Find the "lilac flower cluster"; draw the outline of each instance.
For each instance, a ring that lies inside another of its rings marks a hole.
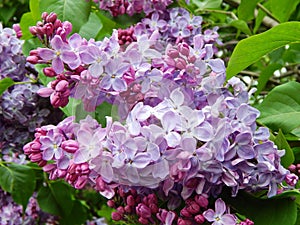
[[[15,203],[12,198],[11,195],[5,192],[0,188],[0,224],[3,225],[8,225],[12,224],[17,225],[26,224],[30,225],[41,224],[54,224],[52,225],[58,224],[58,218],[55,217],[40,210],[35,196],[32,196],[30,199],[24,214],[23,215],[23,210],[22,206]]]
[[[13,29],[9,28],[3,28],[2,24],[0,22],[0,75],[0,79],[2,79],[6,77],[10,77],[12,79],[16,81],[20,81],[24,79],[25,73],[24,73],[26,61],[22,53],[22,46],[24,41],[18,39],[16,32]]]
[[[109,0],[92,0],[97,4],[98,4],[100,9],[109,11],[110,12],[112,16],[116,16],[120,15],[127,14],[131,16],[134,14],[143,12],[147,15],[155,11],[162,11],[166,10],[167,6],[171,4],[174,0],[154,0],[156,1],[150,0],[113,0],[115,1]]]
[[[106,38],[102,41],[86,40],[75,34],[68,38],[55,31],[51,34],[42,34],[50,37],[48,48],[40,48],[32,52],[29,62],[50,64],[44,70],[45,75],[57,78],[46,87],[39,90],[41,96],[49,96],[53,107],[62,107],[67,105],[69,96],[82,100],[86,111],[92,111],[105,100],[117,107],[118,119],[113,121],[112,117],[106,117],[106,126],[102,126],[90,116],[76,123],[74,117],[68,117],[56,125],[49,125],[36,129],[35,139],[24,146],[25,154],[50,174],[50,179],[62,178],[77,189],[81,189],[88,183],[92,184],[102,195],[110,199],[116,196],[120,197],[118,190],[134,189],[141,192],[146,190],[148,194],[159,193],[168,204],[158,217],[156,208],[153,213],[149,207],[150,202],[136,201],[132,203],[127,202],[128,193],[137,198],[131,191],[126,192],[126,198],[113,215],[114,220],[123,219],[126,213],[133,212],[141,224],[150,224],[155,218],[168,225],[176,221],[180,224],[193,224],[208,221],[217,224],[235,224],[236,218],[227,212],[225,204],[221,199],[216,200],[215,211],[200,206],[194,196],[209,196],[217,198],[225,187],[231,188],[233,197],[241,190],[252,191],[266,190],[269,198],[276,195],[280,184],[285,180],[293,184],[295,179],[280,163],[280,158],[286,153],[269,140],[270,135],[267,128],[257,127],[256,120],[260,112],[248,104],[252,91],[248,92],[246,86],[237,78],[233,78],[226,82],[225,67],[223,60],[215,57],[216,43],[219,43],[217,29],[202,31],[200,17],[191,17],[185,9],[173,8],[164,13],[154,12],[136,26],[125,31],[115,30],[110,38]],[[57,20],[54,14],[45,15],[41,26],[46,26],[48,16],[52,15],[56,19],[50,22],[55,24]],[[180,209],[180,216],[173,214],[170,210]],[[180,206],[181,201],[185,201],[185,207]],[[117,210],[121,205],[123,212]]]
[[[26,65],[26,58],[22,53],[22,48],[23,42],[17,38],[21,36],[18,26],[14,26],[15,30],[8,28],[3,29],[1,25],[0,30],[0,38],[1,42],[0,51],[0,62],[1,60],[0,79],[8,77],[21,84],[15,85],[4,92],[0,99],[0,130],[2,134],[0,138],[0,148],[1,152],[5,157],[9,157],[9,154],[17,154],[21,153],[22,147],[28,140],[32,138],[35,128],[45,124],[47,119],[53,119],[54,117],[49,117],[50,112],[54,111],[48,107],[48,101],[38,96],[37,92],[42,86],[36,83],[36,75],[30,72],[35,70],[27,63]],[[59,114],[57,114],[58,118],[59,119]]]

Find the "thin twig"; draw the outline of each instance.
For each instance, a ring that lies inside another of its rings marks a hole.
[[[271,18],[277,22],[280,23],[280,21],[276,18],[275,18],[271,12],[261,4],[259,3],[257,3],[257,6]]]
[[[251,76],[257,78],[261,75],[257,73],[250,71],[244,70],[239,73],[242,74],[243,74]],[[274,79],[270,78],[269,81],[277,85],[280,85],[281,83]]]
[[[232,12],[221,10],[210,9],[206,9],[202,10],[203,9],[199,9],[194,12],[198,13],[202,12],[203,13],[216,13],[230,15],[234,20],[238,20],[238,17]]]

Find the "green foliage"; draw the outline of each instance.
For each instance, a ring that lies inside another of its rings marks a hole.
[[[23,210],[25,210],[29,199],[32,195],[34,191],[36,183],[35,177],[35,173],[34,172],[29,166],[16,164],[11,164],[7,166],[3,164],[0,164],[0,187],[4,190],[12,194],[12,196],[15,202],[22,205],[23,206]]]
[[[288,21],[288,20],[293,12],[294,12],[297,6],[300,2],[300,0],[271,0],[270,3],[270,8],[274,17],[276,17],[280,22],[284,22]]]
[[[40,208],[44,211],[55,215],[67,217],[70,214],[74,204],[74,200],[72,198],[72,190],[70,186],[60,181],[55,181],[53,182],[49,182],[48,185],[39,189],[37,198]]]
[[[292,200],[288,194],[285,196],[280,196],[283,198],[267,199],[260,199],[250,195],[243,192],[237,195],[237,197],[233,198],[229,198],[224,196],[225,201],[236,209],[241,213],[249,218],[254,221],[254,225],[295,225],[297,217],[297,209],[296,202]]]
[[[287,168],[295,161],[295,157],[294,156],[293,151],[287,141],[284,135],[280,129],[274,141],[275,144],[277,145],[278,149],[283,149],[285,150],[285,154],[281,159],[281,164],[286,168]]]
[[[242,0],[238,8],[238,15],[239,19],[246,21],[253,20],[251,19],[255,18],[254,12],[256,7],[257,3],[263,1],[261,0],[250,0],[252,1],[246,0]]]
[[[300,113],[300,94],[299,96],[300,88],[300,83],[294,82],[288,82],[290,83],[283,84],[278,86],[271,91],[261,104],[257,106],[261,113],[260,117],[259,117],[258,121],[263,124],[275,131],[281,129],[283,133],[288,133],[292,131],[296,128],[300,126],[300,119],[299,121]]]
[[[3,93],[3,92],[7,90],[10,86],[14,85],[15,82],[11,79],[11,78],[7,77],[0,80],[0,97]]]
[[[240,41],[237,45],[233,52],[227,67],[227,78],[230,78],[238,73],[253,63],[257,61],[263,56],[272,51],[288,44],[300,42],[300,22],[287,22],[274,27],[267,31],[263,33],[256,35],[250,37]]]
[[[191,3],[196,5],[200,10],[206,9],[219,8],[222,2],[222,0],[191,0]]]

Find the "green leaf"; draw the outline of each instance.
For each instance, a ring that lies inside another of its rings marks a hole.
[[[219,8],[222,2],[222,0],[193,0],[192,3],[193,3],[198,7],[199,7],[200,10],[207,9]]]
[[[281,164],[286,168],[287,168],[295,161],[295,157],[294,156],[293,151],[287,141],[284,135],[280,129],[274,141],[277,146],[279,150],[283,149],[285,150],[285,154],[281,159]]]
[[[257,30],[260,28],[261,24],[262,23],[264,18],[266,15],[266,13],[260,9],[258,9],[258,11],[257,15],[255,19],[255,25],[253,29],[253,33],[256,34]]]
[[[276,49],[288,44],[300,42],[300,22],[287,22],[274,27],[267,31],[263,33],[249,37],[245,39],[240,41],[235,48],[229,61],[227,69],[227,77],[228,79],[235,75],[239,72],[258,60],[267,53],[271,52]]]
[[[248,26],[246,22],[243,20],[234,20],[229,24],[232,26],[236,28],[246,34],[250,36],[251,35],[252,35],[251,31]]]
[[[36,183],[34,171],[29,167],[25,165],[13,164],[8,165],[10,166],[0,166],[0,185],[2,189],[12,194],[12,196],[15,202],[22,205],[24,210],[25,210],[29,199],[32,195],[34,191]]]
[[[257,81],[258,81],[257,90],[255,93],[256,98],[265,87],[268,81],[273,75],[274,72],[282,67],[282,65],[280,64],[275,63],[273,64],[269,64],[265,69],[261,71],[260,75]]]
[[[68,216],[71,212],[74,202],[72,199],[72,194],[71,187],[68,185],[60,181],[50,182],[47,187],[41,187],[39,191],[38,192],[37,199],[40,207],[43,211],[56,215],[64,217]]]
[[[30,10],[31,11],[33,20],[37,21],[41,20],[41,13],[39,7],[39,0],[30,0],[29,4]]]
[[[247,21],[252,20],[254,17],[254,11],[258,2],[260,2],[263,0],[250,0],[252,1],[246,0],[241,0],[241,2],[238,8],[238,18],[242,20]]]
[[[297,206],[295,201],[290,198],[268,199],[259,199],[249,195],[243,192],[244,193],[239,193],[237,197],[233,198],[234,197],[223,197],[226,203],[231,205],[233,207],[240,213],[246,216],[253,221],[255,225],[295,225],[297,217]]]
[[[14,85],[15,83],[11,78],[7,77],[0,80],[0,96],[1,96],[3,92],[7,90],[10,86]]]
[[[101,29],[97,35],[96,40],[100,40],[107,36],[110,36],[112,32],[112,30],[116,28],[117,26],[116,22],[112,20],[106,16],[105,16],[103,12],[99,11],[97,11],[96,14],[100,20],[102,22],[97,26],[101,26]]]
[[[99,17],[93,12],[92,12],[89,17],[89,19],[87,23],[82,26],[79,32],[80,35],[84,38],[88,39],[92,38],[96,38],[98,34],[103,27],[103,25]]]
[[[256,107],[260,110],[261,114],[257,121],[277,132],[280,128],[284,133],[288,133],[300,126],[300,94],[299,96],[300,90],[300,83],[294,82],[290,82],[285,84],[277,86],[270,92],[261,104]]]
[[[68,225],[70,224],[75,225],[79,225],[83,224],[87,221],[88,217],[88,215],[87,211],[88,211],[87,207],[82,204],[79,200],[73,200],[73,206],[71,210],[70,211],[69,215],[64,217],[60,220],[60,224],[64,225]]]
[[[48,1],[43,0],[39,0],[40,13],[41,12],[49,12],[47,13],[53,12],[57,13],[58,17],[63,21],[68,21],[72,23],[73,27],[72,32],[74,33],[79,31],[81,27],[82,26],[88,21],[91,8],[90,5],[90,1],[80,0],[46,0]]]
[[[3,21],[5,25],[6,24],[7,24],[14,14],[16,12],[17,8],[18,7],[5,7],[1,8],[0,6],[0,21]]]
[[[272,15],[278,19],[281,23],[284,22],[288,21],[288,20],[293,12],[294,12],[297,6],[300,2],[300,0],[283,0],[285,1],[279,0],[270,0],[270,6],[272,13]]]
[[[23,40],[27,40],[33,37],[34,36],[30,33],[29,28],[30,26],[34,26],[36,25],[36,21],[34,20],[31,12],[26,12],[28,13],[23,14],[20,21],[20,27],[22,31],[22,38]]]

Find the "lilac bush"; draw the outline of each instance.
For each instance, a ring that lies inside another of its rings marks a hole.
[[[249,100],[254,90],[249,91],[241,80],[235,77],[226,81],[224,61],[216,57],[218,43],[222,45],[216,28],[209,30],[202,30],[200,16],[191,16],[184,8],[176,8],[155,12],[140,8],[134,2],[118,1],[106,6],[103,0],[101,8],[109,8],[113,14],[131,13],[131,7],[138,7],[133,11],[143,10],[150,15],[139,23],[125,30],[114,30],[111,36],[100,41],[86,40],[75,33],[68,37],[72,26],[67,22],[62,22],[52,13],[43,13],[43,20],[30,31],[45,43],[45,47],[32,50],[26,61],[36,64],[46,64],[44,75],[55,78],[47,87],[39,90],[39,95],[50,98],[51,104],[55,107],[63,107],[68,104],[70,97],[81,100],[86,111],[92,112],[105,101],[117,108],[117,117],[106,116],[106,126],[90,116],[78,121],[74,116],[68,117],[56,125],[47,125],[36,129],[35,138],[24,146],[24,153],[47,172],[51,180],[61,178],[77,189],[83,189],[88,183],[109,200],[108,205],[117,210],[111,214],[114,221],[124,220],[130,223],[137,221],[142,224],[201,224],[207,221],[213,224],[252,224],[251,220],[242,221],[228,211],[223,200],[218,198],[224,190],[230,188],[233,198],[242,190],[249,192],[266,191],[269,198],[279,193],[283,188],[288,189],[297,182],[297,178],[281,165],[281,159],[285,153],[269,140],[270,134],[268,129],[257,125],[256,120],[261,113],[249,104]],[[208,208],[208,199],[215,199],[215,210]],[[167,205],[160,208],[158,201],[164,201]],[[168,5],[167,1],[156,1],[160,4]]]

